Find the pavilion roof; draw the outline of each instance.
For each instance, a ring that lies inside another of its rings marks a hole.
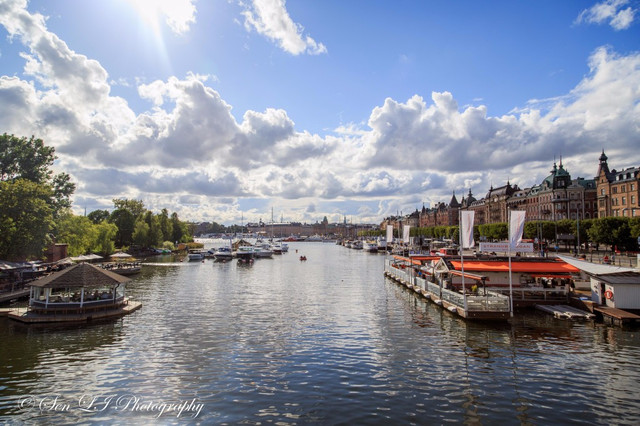
[[[45,288],[58,288],[69,287],[73,288],[90,287],[105,287],[130,281],[130,278],[118,274],[87,263],[81,263],[54,273],[35,281],[30,285]]]

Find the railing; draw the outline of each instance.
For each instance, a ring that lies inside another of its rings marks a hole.
[[[433,282],[417,277],[411,277],[409,273],[405,270],[394,267],[391,261],[385,262],[385,271],[396,279],[402,281],[406,282],[425,290],[430,293],[443,300],[462,308],[465,306],[464,295],[456,291],[445,289]],[[497,292],[487,291],[482,295],[467,295],[466,299],[467,303],[467,311],[510,311],[510,305],[508,297]]]

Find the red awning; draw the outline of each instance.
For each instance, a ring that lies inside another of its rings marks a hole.
[[[537,273],[549,274],[550,273],[564,273],[569,274],[574,273],[578,273],[579,269],[565,262],[561,261],[536,262],[526,261],[518,261],[512,260],[511,265],[512,272]],[[488,260],[478,261],[468,261],[464,260],[464,266],[465,272],[508,272],[509,268],[509,261],[492,261]],[[451,263],[456,270],[461,270],[461,261],[451,261]]]

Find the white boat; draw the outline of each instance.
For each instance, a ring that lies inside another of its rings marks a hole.
[[[191,261],[203,260],[205,257],[205,253],[203,250],[199,249],[190,249],[188,252],[188,260]]]
[[[253,246],[239,246],[236,251],[236,257],[237,257],[239,261],[244,262],[249,261],[254,259],[255,255],[255,251]]]
[[[271,246],[271,248],[273,252],[273,254],[282,254],[283,252],[282,245],[279,243],[273,243]]]
[[[363,249],[368,252],[373,253],[377,253],[378,251],[378,245],[377,241],[365,241],[363,244]]]
[[[361,240],[357,240],[352,243],[352,248],[355,249],[360,250],[364,248],[364,245],[362,241]]]
[[[230,247],[221,247],[214,251],[213,255],[216,261],[227,261],[232,259],[233,255],[232,251]]]
[[[264,243],[259,246],[255,247],[253,247],[254,253],[254,257],[259,258],[271,258],[273,254],[274,253],[271,245],[267,243]]]
[[[323,241],[323,237],[317,234],[316,234],[306,238],[305,241],[310,242],[319,242]]]

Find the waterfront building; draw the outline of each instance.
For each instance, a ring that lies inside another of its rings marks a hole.
[[[597,217],[635,217],[640,216],[639,200],[640,196],[640,167],[630,167],[620,171],[610,170],[607,162],[608,158],[603,151],[599,159],[599,165],[598,172],[596,176],[597,188]]]

